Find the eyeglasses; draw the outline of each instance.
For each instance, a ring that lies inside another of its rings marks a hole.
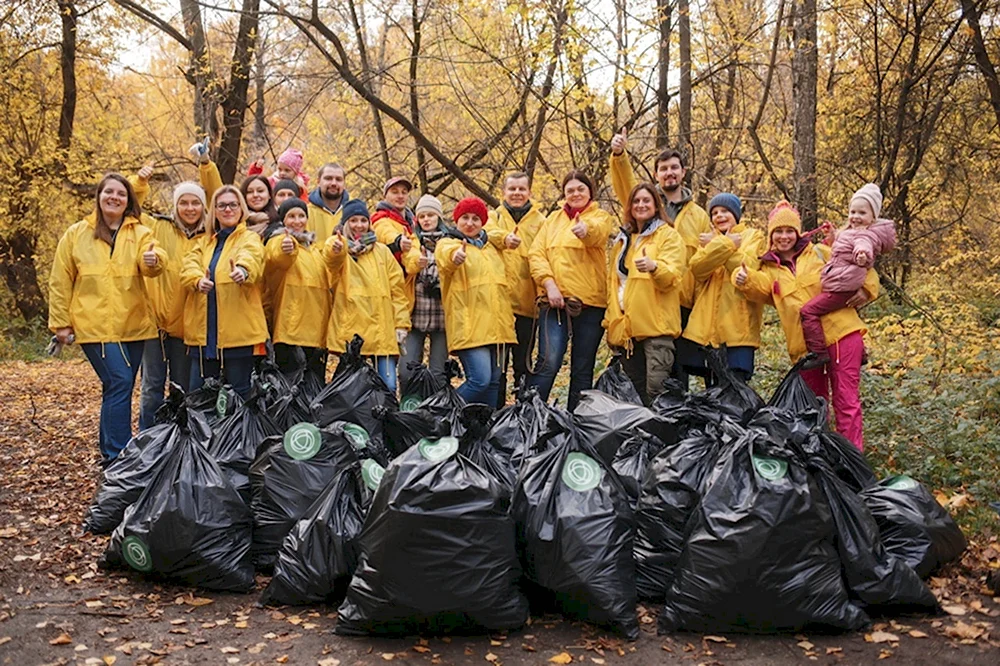
[[[217,210],[235,210],[241,207],[238,202],[216,202],[215,206]]]

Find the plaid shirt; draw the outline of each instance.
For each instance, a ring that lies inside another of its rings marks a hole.
[[[427,266],[418,273],[415,280],[415,298],[411,321],[411,325],[413,329],[425,332],[443,331],[445,327],[444,311],[441,299],[438,268],[432,255]],[[431,284],[435,285],[433,289],[436,295],[429,294]]]

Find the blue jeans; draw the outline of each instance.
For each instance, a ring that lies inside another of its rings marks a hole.
[[[547,401],[557,374],[562,364],[571,336],[573,341],[571,352],[568,408],[571,412],[578,403],[581,391],[592,389],[596,354],[604,332],[602,325],[605,309],[585,305],[579,315],[571,318],[565,310],[546,308],[540,310],[538,322],[538,342],[539,354],[536,368],[530,384],[537,387],[540,397]]]
[[[431,331],[427,332],[411,329],[406,336],[403,347],[405,352],[399,364],[399,378],[401,383],[405,383],[410,374],[407,365],[412,361],[423,363],[425,339],[430,338],[430,349],[427,365],[434,376],[445,382],[445,365],[448,358],[448,350],[445,331]]]
[[[379,375],[385,382],[391,392],[395,395],[397,388],[397,384],[396,380],[397,372],[397,363],[398,357],[394,356],[375,356],[375,362],[376,370]]]
[[[145,341],[142,363],[142,372],[139,423],[139,430],[143,431],[153,426],[155,413],[164,402],[164,389],[169,371],[170,382],[178,384],[183,390],[187,392],[191,368],[183,340],[169,336]]]
[[[495,345],[484,346],[456,351],[462,365],[467,380],[457,389],[457,393],[468,403],[486,404],[492,407],[496,407],[499,391],[500,378],[502,370],[497,357],[497,349]]]
[[[131,400],[133,388],[143,355],[144,341],[133,342],[87,343],[81,345],[84,353],[97,374],[102,384],[102,397],[99,433],[99,447],[103,462],[107,463],[116,458],[132,437],[131,422]]]
[[[201,359],[196,356],[191,356],[189,388],[192,392],[202,387],[206,378],[222,378],[225,383],[231,385],[233,389],[241,398],[245,399],[249,396],[251,385],[251,376],[255,366],[256,356],[243,356],[225,359],[224,367],[219,359]]]

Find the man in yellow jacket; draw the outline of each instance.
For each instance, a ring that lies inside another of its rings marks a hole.
[[[345,186],[345,169],[337,163],[330,162],[323,165],[319,170],[317,187],[308,194],[308,223],[307,230],[315,235],[315,242],[321,248],[341,222],[344,203],[350,200],[350,196]]]
[[[677,150],[669,149],[660,152],[654,162],[654,173],[657,189],[663,203],[668,222],[678,231],[685,243],[689,261],[699,247],[699,234],[711,233],[711,224],[708,214],[692,200],[692,191],[683,185],[687,171],[682,154]],[[637,182],[627,150],[627,131],[624,127],[621,132],[613,137],[611,144],[610,173],[613,188],[623,207],[628,206],[628,197]],[[681,337],[677,342],[673,376],[687,386],[688,376],[683,367],[690,365],[690,359],[696,350]],[[693,277],[687,274],[681,287],[681,323],[685,328],[696,296]]]
[[[531,180],[526,172],[512,172],[505,177],[503,188],[503,201],[495,210],[491,211],[485,229],[488,233],[496,232],[502,235],[505,250],[502,254],[505,266],[505,274],[510,293],[517,342],[502,359],[502,370],[498,395],[498,409],[505,402],[507,386],[506,378],[509,359],[513,357],[514,383],[518,387],[526,379],[532,351],[532,337],[537,311],[536,301],[538,288],[531,274],[528,254],[534,241],[547,217],[531,199]]]

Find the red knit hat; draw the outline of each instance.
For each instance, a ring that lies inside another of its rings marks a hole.
[[[486,205],[481,199],[474,197],[467,197],[458,202],[453,211],[453,221],[457,222],[465,213],[472,213],[479,217],[482,223],[485,224],[488,217],[488,213]]]

